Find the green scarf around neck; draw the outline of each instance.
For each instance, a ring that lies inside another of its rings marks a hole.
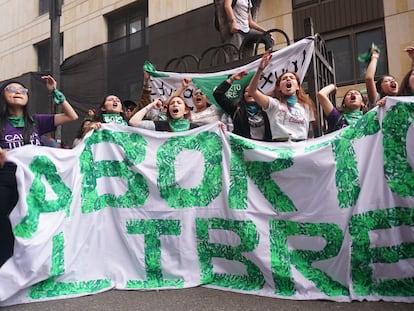
[[[23,128],[25,126],[24,121],[24,120],[23,116],[8,116],[7,118],[11,125],[16,128]]]
[[[343,115],[347,124],[349,125],[353,125],[362,117],[363,113],[362,111],[358,110],[354,110],[352,111],[348,111],[343,113]]]
[[[169,125],[170,129],[174,132],[180,132],[188,130],[190,127],[190,121],[185,119],[173,119],[169,121]]]

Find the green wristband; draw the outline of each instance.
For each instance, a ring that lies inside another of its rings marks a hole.
[[[52,96],[55,103],[59,105],[66,101],[66,98],[64,94],[56,88],[54,88],[54,90],[52,92]]]

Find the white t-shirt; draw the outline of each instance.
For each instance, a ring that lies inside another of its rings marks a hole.
[[[250,29],[249,24],[248,18],[249,10],[252,6],[251,0],[237,0],[236,4],[233,8],[233,13],[239,29],[240,30],[245,33],[248,33]]]
[[[309,122],[314,121],[314,116],[308,105],[296,103],[294,107],[289,108],[283,104],[276,98],[270,97],[269,100],[269,104],[268,108],[264,110],[268,115],[272,135],[272,139],[284,139],[286,138],[294,140],[308,139]]]
[[[203,111],[199,112],[192,112],[191,115],[191,122],[198,125],[204,125],[214,123],[220,121],[223,113],[216,107],[216,106],[212,105],[208,107]]]

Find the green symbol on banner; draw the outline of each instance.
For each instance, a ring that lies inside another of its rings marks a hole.
[[[283,212],[287,212],[296,211],[294,204],[288,196],[282,192],[280,188],[272,178],[270,174],[287,169],[293,165],[293,152],[291,149],[273,148],[267,148],[252,143],[240,137],[234,136],[230,136],[231,148],[230,179],[231,185],[229,191],[229,206],[233,209],[243,209],[247,208],[247,197],[248,193],[247,184],[247,177],[251,178],[261,192],[276,210]],[[265,150],[274,152],[277,158],[273,162],[244,161],[244,151],[253,150]]]
[[[147,183],[143,176],[135,172],[131,167],[143,162],[145,158],[147,144],[142,136],[134,133],[116,132],[106,130],[94,131],[92,136],[85,140],[85,148],[80,157],[80,162],[81,172],[83,176],[81,197],[82,199],[82,213],[88,213],[96,211],[106,207],[106,206],[118,208],[130,208],[143,205],[149,196],[149,191]],[[121,161],[108,161],[110,160],[95,161],[92,146],[100,143],[110,143],[115,144],[122,148],[125,153],[125,158]],[[106,194],[98,195],[97,180],[103,177],[121,177],[128,186],[127,191],[122,195]]]
[[[335,157],[337,170],[336,171],[336,183],[338,191],[339,208],[346,208],[354,206],[359,196],[360,190],[359,174],[355,157],[355,151],[353,147],[353,142],[357,139],[361,138],[364,136],[373,135],[381,130],[377,117],[377,111],[371,110],[358,120],[355,124],[344,129],[332,142],[332,147]]]
[[[34,299],[44,299],[54,297],[59,297],[73,295],[86,294],[86,293],[90,294],[102,291],[102,290],[112,288],[111,280],[106,279],[77,282],[56,282],[55,278],[59,277],[65,273],[64,252],[64,238],[63,233],[59,233],[58,235],[54,236],[53,240],[52,257],[52,264],[49,278],[34,285],[29,290],[28,297]]]
[[[201,284],[210,284],[223,287],[227,287],[242,290],[258,290],[263,288],[265,282],[264,277],[258,266],[244,256],[243,253],[250,252],[254,250],[259,244],[259,236],[255,224],[251,221],[241,221],[215,218],[207,219],[196,218],[196,222],[197,244],[201,274]],[[240,273],[241,275],[222,273],[214,273],[212,258],[223,258],[229,261],[235,261],[239,262],[245,266],[245,273]],[[235,233],[240,239],[240,244],[236,246],[214,243],[210,243],[209,230],[227,230]]]
[[[66,186],[57,172],[56,166],[54,164],[50,159],[45,156],[35,156],[29,167],[35,176],[26,199],[28,207],[28,213],[14,229],[14,234],[20,237],[31,238],[32,236],[37,230],[39,223],[39,218],[41,213],[48,213],[60,211],[65,211],[67,218],[70,214],[70,206],[73,198],[71,189]],[[43,176],[57,196],[57,199],[51,200],[46,200],[46,187],[42,180],[42,176]]]
[[[280,294],[286,296],[291,296],[295,294],[295,290],[291,268],[293,264],[306,278],[314,283],[317,288],[329,296],[349,295],[348,289],[321,270],[313,267],[313,263],[317,261],[326,260],[338,256],[340,250],[344,239],[342,231],[336,224],[315,223],[301,223],[289,221],[277,220],[271,220],[270,225],[271,253],[271,264],[273,276],[275,284],[275,294]],[[326,246],[321,250],[289,250],[287,239],[290,236],[302,236],[322,238],[326,241]]]
[[[409,259],[414,259],[414,245],[411,234],[410,242],[401,241],[398,245],[396,241],[395,231],[387,230],[399,227],[413,228],[414,224],[414,209],[411,207],[406,208],[402,207],[388,209],[371,211],[361,214],[352,216],[349,227],[352,242],[352,254],[351,261],[353,288],[357,295],[365,296],[376,295],[400,297],[408,297],[414,295],[414,280],[413,276],[404,278],[404,273],[400,274],[401,279],[397,279],[390,277],[378,277],[374,278],[374,270],[377,264],[388,264],[390,267],[385,270],[389,271],[394,268],[389,264],[402,262]],[[369,234],[374,231],[381,235],[383,240],[388,240],[390,245],[381,247],[373,245]],[[388,234],[390,239],[385,239]],[[405,264],[409,264],[408,260]],[[382,232],[378,230],[385,230]]]
[[[216,133],[208,132],[203,132],[193,136],[178,136],[172,137],[159,148],[157,154],[157,165],[159,169],[158,185],[160,190],[161,197],[165,200],[170,207],[177,208],[184,208],[198,206],[206,206],[219,196],[222,190],[222,150],[221,139]],[[184,150],[195,150],[201,152],[204,158],[204,174],[199,186],[191,189],[183,189],[176,181],[174,161],[177,155]]]
[[[384,163],[384,171],[385,177],[389,186],[392,191],[404,197],[414,196],[414,170],[408,161],[407,152],[407,134],[409,129],[412,124],[414,117],[414,103],[398,103],[387,112],[387,113],[383,120],[383,129]]]
[[[181,234],[181,225],[179,220],[159,220],[153,219],[151,220],[132,220],[127,223],[127,230],[128,234],[144,234],[145,254],[145,266],[147,279],[146,281],[138,280],[128,280],[126,287],[138,289],[153,288],[152,289],[169,287],[182,288],[184,283],[183,278],[169,279],[164,279],[163,277],[161,263],[161,246],[160,237],[164,235],[173,235],[177,236]]]

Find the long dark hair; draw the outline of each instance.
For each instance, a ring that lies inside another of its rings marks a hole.
[[[21,82],[17,81],[10,81],[3,84],[0,88],[0,137],[2,136],[6,126],[7,122],[7,118],[9,117],[8,106],[4,94],[4,90],[9,84],[14,83],[18,84],[25,88],[26,88]],[[35,126],[33,118],[30,115],[28,111],[28,106],[29,102],[23,107],[23,117],[24,123],[23,138],[24,144],[30,144],[30,138],[34,131],[34,126]],[[29,92],[27,95],[29,100]]]
[[[404,77],[401,83],[401,87],[398,93],[398,95],[403,96],[409,96],[413,95],[414,91],[414,90],[410,88],[409,81],[410,77],[412,74],[414,70],[414,69],[410,69]]]

